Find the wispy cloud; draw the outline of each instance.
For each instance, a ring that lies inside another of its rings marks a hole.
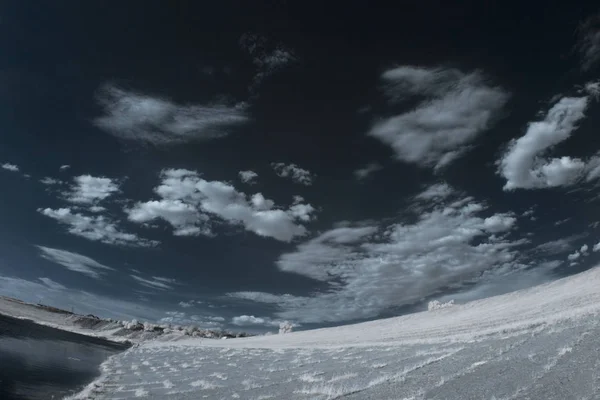
[[[36,246],[41,252],[42,257],[54,263],[61,265],[70,270],[76,272],[81,273],[95,279],[99,279],[108,271],[114,270],[114,269],[98,262],[91,258],[80,254],[64,250],[40,246]]]
[[[256,66],[257,71],[249,88],[250,93],[255,95],[264,80],[278,71],[291,64],[297,61],[297,58],[292,50],[286,47],[282,43],[274,44],[264,36],[254,33],[249,32],[242,35],[239,41],[240,46],[246,53],[252,57],[252,63]]]
[[[178,104],[165,98],[155,97],[123,89],[113,85],[105,85],[98,91],[98,101],[105,111],[105,115],[94,120],[96,126],[120,138],[150,143],[157,145],[179,143],[197,140],[206,140],[226,136],[232,127],[247,122],[248,118],[243,104],[229,105],[222,103],[217,103],[205,105],[183,104]]]
[[[40,277],[42,278],[37,278],[41,281],[47,286],[51,289],[58,290],[63,290],[67,289],[65,286],[57,282],[56,282],[49,278],[45,277]]]
[[[354,174],[357,180],[364,180],[375,172],[380,170],[383,168],[380,164],[376,163],[371,163],[367,165],[354,171]]]
[[[308,186],[312,185],[314,179],[314,175],[309,171],[300,167],[295,164],[286,164],[281,162],[275,163],[275,162],[270,164],[274,170],[279,177],[284,177],[289,178],[295,182],[301,184]]]
[[[600,13],[590,17],[582,22],[578,30],[579,35],[578,42],[576,46],[581,58],[581,68],[585,71],[592,69],[600,60]]]
[[[173,285],[178,283],[175,279],[154,276],[149,279],[144,278],[138,275],[132,274],[131,277],[136,281],[143,286],[155,289],[166,290],[173,289]]]
[[[69,310],[73,309],[77,313],[86,314],[90,313],[105,317],[124,319],[141,318],[156,322],[163,312],[147,307],[140,307],[138,303],[118,299],[113,296],[103,296],[88,292],[70,288],[62,289],[53,288],[47,284],[51,281],[46,279],[46,282],[30,281],[20,278],[0,276],[0,293],[34,303],[41,303]]]
[[[121,231],[118,229],[116,223],[108,218],[101,215],[88,216],[78,212],[74,212],[69,208],[61,208],[57,209],[45,208],[41,208],[37,211],[46,216],[56,220],[60,223],[66,225],[69,233],[86,238],[86,239],[114,245],[134,246],[143,247],[156,246],[159,242],[141,238],[135,234]]]
[[[458,70],[451,69],[402,66],[384,72],[381,77],[384,82],[384,92],[392,103],[402,103],[407,99],[411,100],[418,96],[424,100],[415,107],[399,115],[383,119],[376,123],[368,133],[391,147],[399,160],[406,162],[428,167],[442,168],[452,162],[469,148],[468,145],[481,133],[490,127],[508,99],[508,93],[500,87],[490,85],[480,72],[464,73]]]

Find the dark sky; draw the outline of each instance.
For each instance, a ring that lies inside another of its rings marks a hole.
[[[581,2],[545,2],[543,7],[505,2],[472,2],[410,1],[394,6],[354,1],[325,6],[319,2],[219,2],[212,5],[189,1],[69,1],[35,2],[7,1],[0,6],[0,185],[0,294],[106,316],[261,331],[272,329],[285,319],[303,328],[340,324],[423,310],[431,300],[463,302],[532,286],[587,269],[597,263],[599,178],[600,10]]]

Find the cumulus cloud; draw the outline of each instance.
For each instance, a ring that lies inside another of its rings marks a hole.
[[[126,90],[113,85],[105,85],[98,91],[98,102],[104,109],[105,115],[94,120],[95,125],[111,134],[124,139],[141,141],[158,145],[186,142],[196,140],[206,140],[226,136],[231,127],[245,123],[248,119],[243,105],[229,105],[217,103],[208,105],[178,104],[164,98],[156,97]]]
[[[61,165],[59,168],[60,171],[64,171],[70,168],[72,166],[68,165]]]
[[[239,171],[238,175],[241,181],[248,184],[252,184],[256,183],[255,181],[258,176],[259,175],[255,172],[250,170],[245,170],[247,171]]]
[[[258,89],[265,79],[281,70],[287,66],[297,61],[297,58],[292,50],[281,44],[274,44],[264,36],[251,32],[247,32],[240,37],[239,44],[242,50],[250,56],[257,70],[252,82],[249,87],[249,91],[255,95]]]
[[[214,218],[234,226],[242,226],[247,230],[261,236],[270,237],[283,241],[291,241],[294,237],[306,235],[307,230],[301,223],[310,221],[313,217],[314,209],[310,204],[296,203],[286,209],[278,208],[272,200],[265,198],[260,192],[250,196],[236,190],[230,183],[203,180],[197,172],[183,169],[168,169],[161,172],[162,183],[154,190],[162,199],[136,203],[133,208],[126,210],[132,222],[147,222],[157,219],[162,219],[173,226],[175,235],[213,235],[211,222]]]
[[[114,269],[98,262],[91,258],[74,252],[42,246],[36,246],[41,252],[41,256],[45,259],[57,264],[61,265],[70,270],[81,273],[95,279],[99,279],[108,271],[114,270]]]
[[[196,236],[202,234],[209,236],[211,232],[208,222],[208,216],[200,213],[194,205],[188,204],[180,200],[175,200],[164,199],[156,201],[149,201],[141,203],[137,203],[133,208],[128,211],[128,217],[130,221],[137,222],[149,222],[159,218],[169,223],[174,229],[173,234],[176,236]]]
[[[444,199],[415,199],[428,206],[410,208],[416,210],[425,210],[408,221],[365,225],[351,224],[331,229],[297,246],[296,250],[279,256],[277,267],[282,271],[294,273],[328,284],[329,288],[309,296],[280,295],[257,292],[229,293],[232,297],[277,305],[279,309],[277,317],[306,323],[333,322],[376,317],[389,308],[412,304],[448,288],[458,288],[466,281],[476,281],[484,276],[495,275],[502,276],[526,268],[520,261],[518,248],[527,240],[510,240],[510,231],[515,229],[515,221],[510,213],[489,214],[487,206],[454,192]]]
[[[43,277],[37,278],[44,283],[48,288],[55,290],[65,290],[66,288],[65,286],[52,280],[52,279],[45,277]]]
[[[68,226],[68,232],[74,235],[80,236],[93,241],[97,241],[108,244],[117,245],[145,247],[154,246],[159,242],[144,239],[132,233],[123,232],[118,229],[115,223],[108,218],[100,215],[88,216],[76,212],[72,212],[70,208],[65,208],[53,209],[49,208],[41,209],[37,211],[46,216],[56,220],[60,223]]]
[[[66,198],[69,202],[81,204],[93,204],[106,198],[119,191],[119,187],[112,179],[104,177],[96,177],[89,175],[82,175],[74,178],[74,184],[71,189],[71,192],[66,194]]]
[[[552,148],[570,137],[573,131],[577,129],[579,123],[585,116],[584,112],[588,106],[591,95],[577,97],[563,97],[551,107],[542,120],[529,123],[526,133],[520,138],[512,140],[499,162],[499,174],[506,179],[504,190],[545,188],[552,187],[569,186],[579,182],[587,174],[594,175],[595,167],[600,161],[596,156],[587,162],[581,159],[566,156],[551,158],[544,156]]]
[[[297,183],[309,186],[310,184],[311,186],[314,176],[307,170],[299,167],[293,163],[288,165],[284,163],[279,162],[270,164],[278,176],[283,177],[288,177]]]
[[[13,172],[17,172],[20,170],[18,166],[14,164],[6,163],[5,163],[1,165],[1,168]]]
[[[162,277],[154,276],[149,279],[144,278],[138,275],[132,274],[131,277],[141,285],[147,287],[154,289],[164,290],[168,290],[173,289],[173,285],[178,283],[175,279],[173,279]]]
[[[368,133],[391,147],[399,160],[427,167],[441,168],[451,163],[468,149],[468,145],[474,140],[477,135],[489,128],[500,111],[508,100],[508,93],[501,88],[490,85],[480,72],[465,73],[454,69],[403,66],[383,72],[382,79],[385,84],[385,93],[392,103],[396,103],[419,96],[422,100],[415,108],[396,116],[385,118],[376,123]]]
[[[360,168],[354,171],[354,174],[357,180],[364,180],[375,172],[380,170],[383,168],[380,164],[376,163],[371,163],[361,168]]]
[[[581,57],[581,68],[585,71],[592,69],[600,60],[600,14],[596,14],[588,18],[580,25],[578,42],[576,47]]]

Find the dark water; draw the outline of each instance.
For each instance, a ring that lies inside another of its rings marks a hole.
[[[100,374],[99,365],[108,357],[126,349],[126,345],[116,344],[99,339],[87,337],[42,326],[29,322],[0,315],[0,400],[59,399],[78,391]]]

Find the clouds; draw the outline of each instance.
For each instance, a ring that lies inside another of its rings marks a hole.
[[[295,182],[301,184],[308,186],[312,184],[314,177],[308,170],[301,168],[295,164],[290,164],[286,165],[285,163],[280,162],[276,163],[271,163],[271,165],[274,170],[279,177],[284,177],[289,178]]]
[[[86,256],[76,253],[64,250],[40,246],[35,246],[41,251],[41,255],[44,259],[63,266],[69,270],[80,273],[95,279],[100,279],[108,271],[113,271],[114,269],[98,262]],[[46,278],[40,278],[48,285],[49,280]]]
[[[298,236],[303,236],[307,232],[302,223],[310,221],[313,217],[314,209],[310,204],[296,203],[286,209],[277,207],[273,201],[264,197],[261,192],[250,196],[236,190],[230,183],[203,180],[197,172],[183,169],[168,169],[161,172],[162,183],[153,190],[162,199],[136,203],[134,207],[126,210],[131,221],[138,222],[148,222],[160,218],[173,226],[175,235],[204,235],[209,236],[213,234],[213,221],[225,222],[233,226],[239,226],[260,236],[270,237],[282,241],[289,241]]]
[[[173,144],[197,140],[206,140],[226,136],[232,127],[245,123],[248,119],[243,104],[229,105],[218,103],[206,105],[178,104],[166,99],[126,90],[113,85],[105,85],[99,90],[97,98],[99,103],[104,109],[105,115],[94,120],[94,124],[100,128],[117,137],[129,140],[134,140],[159,145]]]
[[[81,175],[74,178],[75,183],[70,194],[66,195],[69,202],[83,204],[92,204],[105,199],[114,193],[119,191],[119,186],[109,178],[103,177],[94,177],[90,175]]]
[[[516,226],[516,218],[510,213],[490,213],[485,205],[453,191],[443,199],[425,195],[417,198],[418,207],[411,208],[421,212],[409,221],[363,225],[353,224],[331,229],[297,246],[295,251],[281,255],[276,263],[279,270],[304,276],[329,284],[329,289],[304,297],[253,292],[229,293],[233,297],[276,305],[280,308],[277,317],[308,323],[337,322],[359,318],[373,318],[389,308],[415,303],[448,287],[459,287],[466,282],[488,275],[507,275],[525,266],[519,262],[518,247],[527,241],[510,239],[510,233]]]
[[[141,285],[149,288],[161,290],[168,290],[173,289],[173,284],[177,284],[177,281],[174,279],[166,278],[164,277],[154,276],[150,279],[144,278],[138,275],[132,274],[131,277],[137,282]]]
[[[582,70],[587,71],[591,70],[600,60],[600,14],[596,14],[584,21],[579,28],[579,38],[576,48],[580,55],[581,61],[581,66]]]
[[[365,166],[354,171],[354,174],[357,180],[364,180],[375,172],[380,170],[383,168],[380,164],[376,163],[370,163]]]
[[[392,103],[398,103],[417,97],[423,100],[411,110],[395,116],[383,119],[376,123],[368,133],[392,148],[399,160],[425,167],[441,168],[449,164],[467,150],[469,145],[477,135],[489,128],[507,101],[509,96],[502,88],[491,86],[480,72],[465,73],[454,69],[432,68],[404,66],[383,72],[382,79],[385,84],[384,92]]]
[[[20,170],[18,166],[14,164],[7,163],[3,163],[5,164],[0,165],[1,168],[12,172],[19,172]]]
[[[239,42],[240,48],[251,57],[257,71],[249,88],[250,94],[256,94],[258,89],[265,79],[297,60],[297,58],[292,50],[280,44],[273,44],[264,36],[254,33],[248,32],[241,36]]]
[[[505,190],[543,188],[573,185],[585,176],[586,170],[586,164],[583,160],[566,156],[555,158],[543,158],[544,154],[553,147],[569,138],[579,122],[585,117],[584,113],[590,100],[590,95],[580,97],[564,97],[551,107],[542,120],[529,123],[526,133],[521,137],[511,142],[499,162],[499,173],[506,179]]]
[[[585,116],[585,112],[593,98],[598,96],[598,82],[587,82],[579,92],[586,95],[575,97],[562,97],[551,107],[542,120],[529,123],[526,133],[522,137],[512,140],[498,163],[499,167],[498,172],[507,180],[503,190],[546,188],[553,187],[567,187],[575,184],[582,180],[590,181],[600,177],[600,156],[594,156],[586,160],[565,156],[552,158],[545,156],[552,148],[569,138],[574,130],[578,129],[578,124]]]
[[[255,181],[258,176],[259,175],[255,172],[250,170],[247,170],[243,171],[239,171],[238,175],[241,181],[248,184],[253,184],[257,182]]]
[[[156,246],[158,242],[141,238],[135,234],[120,231],[112,220],[101,215],[86,216],[81,213],[74,212],[69,208],[63,208],[55,209],[47,208],[43,209],[41,208],[37,211],[46,216],[56,220],[60,223],[67,226],[69,233],[94,241],[98,241],[107,244],[128,246],[147,247]]]
[[[52,280],[52,279],[45,277],[43,277],[37,278],[42,282],[49,288],[55,290],[63,290],[67,289],[65,286]]]

